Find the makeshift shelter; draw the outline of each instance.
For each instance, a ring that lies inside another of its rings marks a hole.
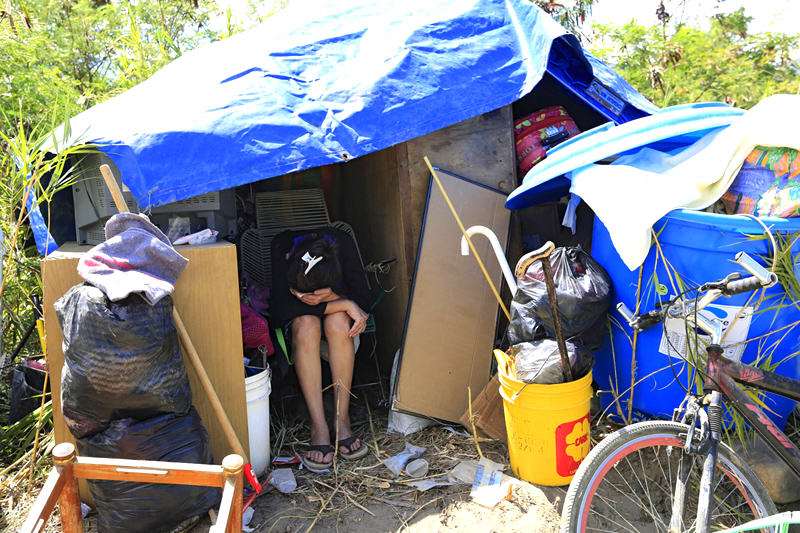
[[[397,258],[386,284],[396,286],[376,310],[379,333],[379,357],[386,364],[403,343],[403,327],[419,266],[420,237],[429,200],[429,174],[421,157],[498,193],[500,202],[471,203],[470,192],[458,193],[457,205],[474,205],[476,211],[464,217],[467,224],[495,225],[505,235],[510,215],[502,206],[502,200],[517,184],[512,120],[549,105],[563,105],[583,131],[609,121],[620,123],[649,114],[657,109],[622,79],[581,47],[579,41],[528,0],[453,0],[438,2],[415,0],[397,3],[354,2],[318,3],[295,2],[258,27],[183,55],[140,85],[71,119],[73,142],[97,143],[114,164],[140,209],[147,210],[200,195],[250,184],[243,192],[308,187],[323,187],[332,219],[345,220],[353,226],[365,261]],[[433,311],[443,322],[427,324],[437,344],[428,346],[431,358],[447,358],[445,366],[467,368],[467,381],[479,385],[487,380],[492,337],[472,340],[464,363],[449,338],[469,336],[472,322],[495,322],[496,306],[478,270],[475,278],[456,279],[466,292],[480,293],[469,307],[456,305],[457,296],[449,289],[443,289],[454,305],[447,312]],[[458,404],[444,411],[414,407],[407,410],[450,420],[466,401],[466,391],[444,388],[424,401],[431,405]],[[453,223],[452,261],[473,262],[456,256],[459,232]],[[447,276],[448,263],[434,262],[431,272]],[[37,240],[42,246],[48,235],[38,230]],[[488,257],[488,245],[478,249]],[[491,275],[500,282],[498,268]],[[446,324],[447,317],[461,327]]]

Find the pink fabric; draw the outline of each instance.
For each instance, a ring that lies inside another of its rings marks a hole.
[[[269,326],[266,319],[252,308],[244,303],[240,302],[240,307],[242,327],[243,344],[245,348],[257,348],[262,345],[266,346],[266,351],[267,355],[273,355],[274,349],[270,336]]]

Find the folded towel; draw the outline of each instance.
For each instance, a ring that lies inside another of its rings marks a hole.
[[[611,165],[589,165],[572,171],[571,192],[580,196],[592,209],[608,230],[614,246],[629,269],[634,270],[643,263],[651,244],[651,229],[654,223],[675,208],[702,209],[712,204],[727,191],[746,158],[756,146],[800,148],[800,95],[774,95],[767,98],[739,117],[726,129],[708,135],[678,154],[667,154],[644,148],[631,155],[621,157]]]
[[[119,301],[134,293],[140,293],[145,300],[152,305],[173,292],[175,282],[188,263],[188,260],[175,251],[169,240],[146,216],[129,213],[120,213],[110,218],[105,227],[106,241],[94,247],[81,258],[77,268],[79,275],[86,281],[102,290],[111,301]]]

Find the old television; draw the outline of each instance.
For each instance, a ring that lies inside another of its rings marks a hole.
[[[233,189],[229,189],[208,193],[150,209],[140,209],[126,185],[121,184],[123,195],[129,210],[136,213],[143,211],[149,216],[150,220],[167,235],[171,224],[178,218],[183,219],[183,227],[189,227],[192,233],[207,228],[218,230],[220,239],[230,235],[236,231],[236,214],[235,195]],[[104,153],[93,153],[82,158],[78,165],[78,181],[73,185],[72,190],[75,212],[76,237],[79,244],[97,245],[105,240],[104,228],[106,221],[118,211],[106,186],[99,169],[102,164],[108,164],[117,182],[121,183],[120,173],[113,161]]]

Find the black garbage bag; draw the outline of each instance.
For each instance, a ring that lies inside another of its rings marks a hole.
[[[73,286],[54,306],[63,334],[63,348],[65,363],[62,370],[61,397],[63,417],[68,428],[77,439],[106,429],[112,420],[123,418],[142,420],[164,413],[186,414],[191,406],[191,390],[179,347],[179,341],[172,317],[173,302],[168,296],[151,306],[136,293],[118,302],[111,302],[100,289],[88,284]]]
[[[98,513],[98,532],[130,533],[141,532],[154,533],[171,530],[183,520],[205,512],[219,504],[222,491],[218,488],[168,484],[138,483],[123,481],[88,480],[88,485]],[[83,439],[76,439],[79,455],[106,458],[163,461],[208,464],[213,463],[208,434],[196,410],[192,407],[185,416],[169,413],[145,420],[136,420],[129,418],[114,420],[104,431]]]
[[[45,371],[29,366],[23,362],[15,366],[13,371],[11,393],[9,403],[9,407],[8,426],[20,420],[41,406],[42,402],[41,395],[43,394]],[[50,387],[48,382],[45,401],[50,400]]]
[[[564,338],[575,340],[591,350],[599,349],[602,345],[604,334],[604,321],[610,302],[611,283],[608,274],[589,254],[577,247],[558,247],[551,253],[550,260],[557,297],[560,322]],[[550,304],[541,264],[538,260],[529,267],[525,275],[518,280],[518,289],[512,301],[510,311],[510,321],[507,331],[507,342],[512,345],[555,336]]]
[[[560,354],[556,339],[545,338],[540,340],[516,344],[509,349],[509,354],[514,355],[514,370],[516,379],[525,383],[548,384],[564,383],[564,378]],[[587,374],[591,369],[594,363],[594,357],[592,352],[578,343],[565,341],[573,380],[579,379]]]

